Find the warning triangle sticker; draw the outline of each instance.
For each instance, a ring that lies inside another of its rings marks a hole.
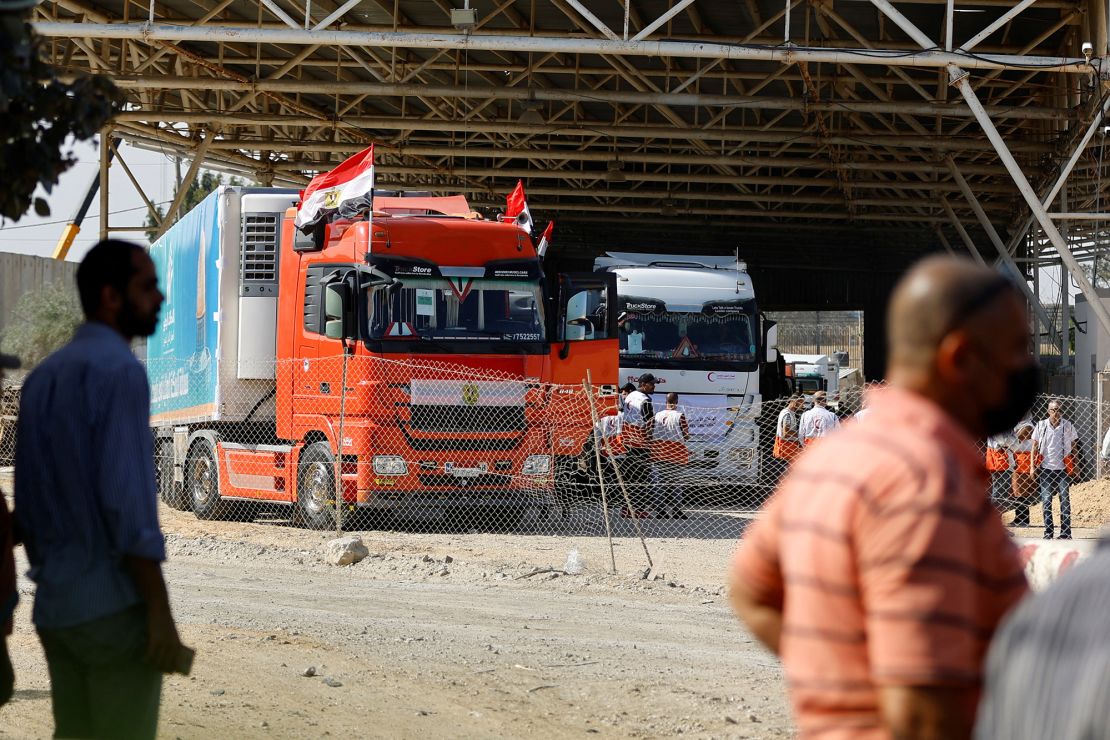
[[[456,296],[460,303],[464,303],[473,285],[474,278],[452,277],[454,278],[446,278]]]
[[[672,358],[686,358],[696,356],[698,354],[696,345],[688,337],[684,337],[672,353]]]

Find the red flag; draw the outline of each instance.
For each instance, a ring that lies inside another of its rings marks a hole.
[[[553,232],[554,222],[551,221],[544,230],[537,248],[537,255],[542,258],[545,254],[551,243],[551,237]]]
[[[319,218],[338,211],[355,211],[371,204],[374,181],[374,170],[373,165],[374,149],[373,145],[346,160],[329,172],[315,176],[301,195],[301,202],[294,224],[299,228],[315,223]]]
[[[513,191],[507,197],[507,205],[505,214],[506,220],[514,220],[516,224],[530,234],[533,228],[533,224],[531,215],[527,205],[523,182],[519,179],[517,184]]]

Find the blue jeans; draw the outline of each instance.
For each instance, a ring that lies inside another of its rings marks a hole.
[[[1053,497],[1058,493],[1060,498],[1060,511],[1061,515],[1060,538],[1071,538],[1071,519],[1069,489],[1070,485],[1070,480],[1065,470],[1050,470],[1042,468],[1038,473],[1044,523],[1045,539],[1053,539],[1054,527],[1052,508]]]
[[[991,472],[991,500],[1004,502],[1011,498],[1011,474],[1009,470],[1006,471],[996,472]]]

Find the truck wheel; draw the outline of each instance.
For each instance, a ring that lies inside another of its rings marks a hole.
[[[219,491],[219,472],[214,446],[208,439],[202,438],[195,441],[186,459],[185,483],[188,498],[197,517],[204,520],[219,519],[226,518],[227,503],[221,499]]]
[[[182,487],[174,481],[174,469],[173,440],[165,439],[157,443],[155,450],[155,469],[158,493],[161,501],[171,508],[178,510],[186,510],[190,507],[183,494]]]
[[[334,528],[336,524],[335,493],[335,462],[329,443],[320,440],[308,446],[301,452],[298,466],[297,513],[299,523],[308,528],[318,530],[325,530]]]
[[[560,519],[565,520],[569,518],[574,505],[589,497],[588,477],[579,470],[579,461],[577,457],[559,456],[556,459],[553,495],[555,512]]]

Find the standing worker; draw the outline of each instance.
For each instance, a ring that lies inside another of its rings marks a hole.
[[[618,412],[623,412],[624,403],[628,395],[636,390],[636,386],[630,382],[620,387],[617,403]]]
[[[772,449],[773,469],[773,478],[770,482],[771,486],[777,485],[782,476],[786,471],[790,464],[801,452],[801,443],[799,437],[799,413],[804,405],[804,399],[802,395],[796,394],[789,399],[785,407],[779,414],[777,420],[774,444]]]
[[[1032,435],[1033,444],[1032,451],[1033,460],[1040,462],[1031,469],[1034,480],[1038,481],[1044,522],[1044,539],[1049,540],[1054,537],[1053,499],[1058,493],[1060,501],[1060,528],[1059,539],[1071,539],[1070,478],[1074,473],[1074,459],[1077,449],[1078,436],[1073,424],[1062,416],[1059,400],[1053,400],[1049,402],[1047,418],[1037,423]]]
[[[839,428],[839,418],[827,408],[827,396],[825,391],[818,391],[813,394],[813,407],[801,415],[799,430],[799,436],[803,446],[811,444],[817,439],[828,435]]]
[[[991,497],[1001,512],[1008,503],[1012,488],[1011,461],[1010,448],[1013,441],[1009,429],[1007,431],[989,438],[986,443],[985,466],[991,477],[991,483],[990,487]]]
[[[1036,391],[1037,367],[1029,352],[1030,332],[1024,299],[1012,283],[998,273],[961,258],[933,257],[915,266],[896,286],[889,308],[888,388],[870,393],[870,413],[802,455],[748,532],[735,556],[730,579],[732,605],[755,636],[781,657],[800,735],[825,740],[911,738],[964,739],[972,733],[987,647],[1002,618],[1026,593],[1027,585],[1018,552],[998,517],[990,515],[987,478],[976,441],[1012,427],[1030,407]]]
[[[651,456],[650,449],[653,436],[655,415],[651,395],[655,391],[656,378],[650,373],[644,373],[638,378],[639,388],[625,397],[622,424],[622,438],[626,451],[621,473],[633,506],[630,511],[626,506],[622,511],[622,517],[648,518],[650,515],[646,509],[651,471]]]
[[[28,377],[22,389],[16,440],[15,516],[31,567],[28,574],[36,584],[32,618],[42,641],[50,677],[55,737],[153,738],[157,730],[162,674],[177,669],[188,652],[179,641],[161,569],[166,549],[158,521],[150,414],[150,392],[144,368],[131,352],[131,340],[153,334],[163,300],[153,262],[138,244],[107,239],[95,245],[80,264],[76,279],[86,320],[68,344],[42,362]]]
[[[682,471],[689,461],[689,455],[687,445],[690,435],[688,424],[685,414],[678,409],[679,395],[673,391],[666,395],[666,408],[657,413],[654,420],[654,443],[652,447],[658,486],[659,505],[656,510],[659,518],[689,519],[687,514],[682,510],[683,503],[682,488]]]
[[[1029,515],[1030,509],[1029,503],[1036,495],[1036,486],[1032,472],[1034,468],[1032,435],[1034,426],[1028,422],[1022,422],[1015,428],[1015,440],[1010,448],[1014,461],[1014,467],[1012,475],[1012,494],[1014,501],[1014,519],[1010,522],[1010,527],[1028,527],[1030,523]]]

